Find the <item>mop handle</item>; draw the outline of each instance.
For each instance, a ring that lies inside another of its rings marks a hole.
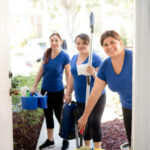
[[[88,65],[90,65],[91,67],[92,63],[92,43],[94,28],[94,14],[95,13],[91,12],[90,17],[90,21],[91,35],[91,40],[90,44],[91,42],[90,46],[89,57],[88,61]],[[89,74],[86,78],[87,85],[86,90],[86,104],[90,93],[91,76]]]
[[[94,14],[95,13],[91,12],[90,17],[90,21],[91,35],[91,42],[90,46],[89,59],[88,61],[89,65],[92,65],[92,42],[94,29]]]
[[[95,32],[94,31],[94,14],[95,13],[91,12],[90,19],[90,23],[91,33]]]

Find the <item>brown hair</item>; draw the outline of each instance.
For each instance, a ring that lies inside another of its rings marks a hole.
[[[87,34],[83,33],[81,34],[79,34],[75,39],[75,43],[78,37],[79,38],[83,40],[84,42],[84,44],[88,45],[90,42],[90,38]]]
[[[47,64],[49,61],[50,56],[51,57],[52,48],[50,48],[52,47],[48,48],[44,54],[44,64]],[[55,35],[61,40],[62,40],[62,39],[59,33],[54,33],[50,35],[49,39],[51,39],[51,37]]]
[[[121,40],[121,37],[120,36],[116,31],[112,30],[107,30],[109,31],[105,31],[101,36],[100,41],[101,46],[103,46],[103,44],[104,40],[108,37],[111,37],[119,41]]]

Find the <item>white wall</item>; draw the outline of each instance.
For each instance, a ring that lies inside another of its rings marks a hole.
[[[8,9],[9,4],[8,0],[0,0],[0,150],[11,150],[13,149],[12,130],[12,114],[11,99],[9,95],[10,84],[10,80],[8,76],[9,68],[9,58],[10,60],[9,53],[9,49],[8,40],[9,42],[8,35],[8,13],[9,7]]]
[[[136,19],[135,42],[134,58],[133,83],[134,83],[133,90],[133,149],[136,150],[150,150],[150,0],[136,0]]]

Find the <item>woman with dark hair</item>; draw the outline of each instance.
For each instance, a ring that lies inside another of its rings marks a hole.
[[[36,77],[31,93],[33,93],[37,91],[37,86],[41,78],[43,77],[41,93],[43,96],[47,91],[48,101],[48,108],[44,109],[44,113],[46,120],[48,139],[38,148],[42,149],[54,147],[54,141],[53,137],[54,127],[53,112],[54,112],[57,119],[60,124],[61,112],[61,111],[63,104],[64,90],[64,86],[62,81],[63,71],[65,70],[67,84],[68,82],[68,78],[70,74],[70,60],[68,55],[63,51],[61,51],[62,40],[59,34],[58,33],[54,33],[49,37],[51,47],[47,49],[47,50],[44,55],[44,57],[39,70]],[[66,150],[68,148],[69,144],[68,140],[63,140],[62,150]]]
[[[105,52],[109,57],[102,63],[98,71],[97,76],[95,80],[94,86],[88,100],[88,102],[84,111],[83,115],[78,122],[79,124],[79,130],[80,130],[85,127],[86,123],[91,112],[98,100],[98,99],[106,85],[107,83],[111,90],[118,93],[120,97],[120,101],[122,105],[123,115],[125,127],[129,144],[129,147],[131,147],[131,138],[132,108],[132,51],[123,48],[123,44],[120,35],[116,32],[112,30],[111,31],[107,31],[102,34],[100,41],[101,45],[103,48]]]
[[[88,63],[89,52],[90,40],[89,36],[86,34],[80,34],[75,38],[76,47],[79,53],[73,56],[71,62],[71,74],[65,96],[65,100],[69,103],[71,100],[71,95],[74,89],[77,106],[77,107],[79,114],[79,118],[80,118],[84,111],[86,100],[86,75],[83,74],[81,75],[80,76],[77,68],[82,65],[84,65]],[[99,99],[90,116],[88,120],[88,123],[85,132],[84,136],[85,144],[86,146],[90,147],[90,140],[93,139],[95,148],[101,148],[102,135],[101,126],[101,119],[104,109],[106,100],[105,89],[100,96],[99,94]],[[101,58],[96,54],[94,52],[92,55],[92,66],[84,66],[87,68],[85,69],[88,74],[92,76],[91,79],[90,91],[92,89],[95,78],[95,74],[97,71],[99,67],[102,62]]]

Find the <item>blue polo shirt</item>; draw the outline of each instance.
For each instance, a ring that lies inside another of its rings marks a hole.
[[[105,81],[108,85],[111,90],[115,92],[118,92],[120,99],[120,101],[123,107],[128,109],[132,109],[132,51],[125,49],[125,54],[123,66],[121,71],[120,74],[116,74],[114,71],[111,61],[111,59],[110,57],[105,60],[100,67],[98,71],[97,75],[100,79]]]
[[[65,65],[70,63],[69,55],[66,52],[62,51],[53,59],[50,58],[48,63],[43,65],[44,73],[43,71],[43,76],[42,89],[43,89],[49,92],[58,92],[62,90],[63,89],[64,89],[63,81],[62,80],[63,72]]]
[[[73,86],[75,94],[76,101],[81,103],[85,103],[86,99],[86,84],[87,86],[86,80],[86,76],[82,75],[79,75],[78,77],[77,67],[76,60],[77,62],[78,55],[79,54],[75,55],[72,57],[71,64],[71,73],[73,77]],[[99,67],[102,62],[101,58],[98,55],[94,53],[92,55],[92,66],[95,68]],[[92,78],[91,76],[91,80],[90,91],[93,88],[94,80],[93,76]],[[88,58],[82,63],[83,64],[87,64],[88,62]],[[105,90],[104,90],[102,94],[106,93],[105,92]]]

